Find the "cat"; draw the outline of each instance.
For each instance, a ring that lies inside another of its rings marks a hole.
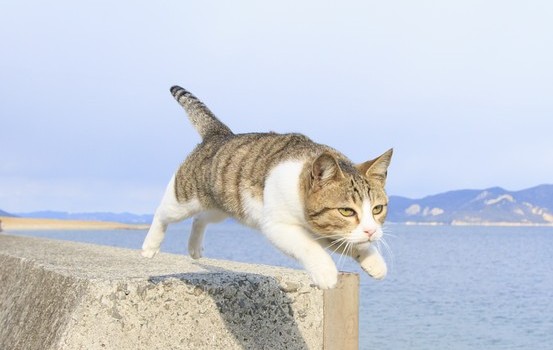
[[[318,144],[301,134],[255,133],[235,134],[224,124],[196,97],[179,86],[173,86],[170,91],[187,113],[190,120],[202,138],[202,142],[191,152],[172,177],[154,217],[142,247],[142,255],[151,258],[159,252],[168,225],[194,216],[188,247],[190,256],[196,260],[202,256],[202,242],[206,225],[232,217],[244,224],[259,230],[281,251],[297,260],[309,273],[315,285],[322,289],[333,288],[337,282],[338,270],[326,248],[353,257],[369,275],[377,279],[383,279],[387,272],[386,264],[374,243],[383,236],[382,228],[387,212],[387,196],[384,188],[393,149],[372,160],[356,165],[339,152],[325,145]]]

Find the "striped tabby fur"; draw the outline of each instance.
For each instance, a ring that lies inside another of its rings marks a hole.
[[[202,253],[202,238],[207,224],[220,221],[227,217],[233,217],[245,224],[260,230],[281,250],[299,261],[311,275],[315,284],[322,288],[332,288],[337,282],[337,268],[325,248],[351,256],[372,276],[379,279],[386,275],[386,264],[373,243],[382,237],[382,225],[386,217],[387,199],[384,187],[392,150],[370,161],[356,165],[339,152],[327,146],[319,144],[300,134],[255,133],[235,134],[224,124],[193,94],[175,85],[170,92],[184,108],[191,122],[202,137],[202,141],[189,155],[171,179],[143,245],[143,256],[152,257],[158,252],[168,224],[195,216],[189,242],[189,252],[193,258],[200,258]]]

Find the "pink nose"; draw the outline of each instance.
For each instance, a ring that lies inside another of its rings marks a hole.
[[[369,238],[376,232],[376,229],[374,228],[365,228],[364,231],[365,235],[366,233]]]

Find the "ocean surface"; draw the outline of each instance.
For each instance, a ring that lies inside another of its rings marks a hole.
[[[390,249],[382,248],[389,267],[388,277],[383,281],[372,280],[353,262],[335,257],[341,270],[361,273],[360,349],[553,349],[553,227],[464,227],[387,225],[385,237]],[[231,221],[209,226],[205,238],[205,257],[298,268],[297,264],[270,245],[262,235]],[[16,234],[45,237],[137,249],[138,250],[147,231],[21,231]],[[181,254],[185,254],[190,223],[171,225],[161,251]]]

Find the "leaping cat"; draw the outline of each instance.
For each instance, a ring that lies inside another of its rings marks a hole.
[[[188,248],[191,258],[198,259],[202,256],[202,241],[206,225],[232,216],[244,224],[259,230],[278,248],[301,263],[318,287],[326,289],[336,286],[338,271],[326,248],[353,257],[368,274],[377,279],[385,278],[387,267],[374,243],[383,236],[382,227],[386,216],[388,199],[384,189],[392,152],[392,148],[375,159],[356,165],[339,152],[325,145],[317,144],[302,134],[253,133],[235,134],[192,94],[179,86],[173,86],[170,92],[186,111],[191,122],[202,137],[202,141],[188,156],[170,180],[142,247],[142,255],[151,258],[159,252],[168,224],[194,217]]]

